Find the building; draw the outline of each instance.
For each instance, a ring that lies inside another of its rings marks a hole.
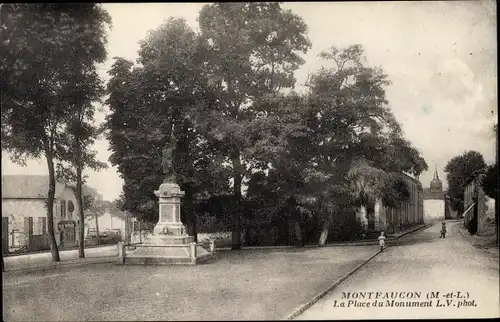
[[[382,200],[377,200],[373,212],[367,214],[366,208],[362,206],[358,214],[358,221],[365,231],[384,231],[388,234],[393,234],[407,227],[424,223],[423,210],[423,190],[420,181],[416,178],[408,174],[401,173],[401,175],[408,187],[410,192],[410,198],[399,207],[395,208],[383,204]]]
[[[2,177],[2,231],[3,249],[7,251],[18,248],[26,247],[30,250],[45,249],[49,247],[47,232],[47,219],[46,200],[48,196],[49,177],[41,175],[7,175]],[[77,235],[78,218],[79,214],[76,200],[75,187],[61,182],[56,182],[54,206],[54,228],[55,238],[58,245],[70,246],[76,243]]]
[[[423,190],[424,215],[424,221],[427,222],[440,221],[445,219],[446,208],[445,195],[443,191],[442,181],[440,180],[436,167],[435,171],[434,176],[430,183],[430,187]]]
[[[104,213],[97,216],[92,213],[86,213],[85,218],[85,236],[92,234],[98,230],[100,234],[107,232],[112,232],[119,233],[122,237],[123,240],[126,240],[130,224],[130,220],[125,212],[120,210],[115,207],[109,207]]]
[[[482,180],[485,174],[485,169],[476,171],[465,181],[464,188],[464,214],[463,212],[464,226],[468,229],[471,234],[476,234],[482,236],[489,233],[488,226],[494,226],[495,214],[494,210],[495,204],[494,200],[486,196],[482,187]]]

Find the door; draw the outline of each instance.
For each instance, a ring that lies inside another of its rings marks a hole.
[[[75,243],[75,238],[76,222],[74,221],[62,221],[58,223],[58,229],[60,233],[60,239],[62,247],[67,246],[73,246],[71,245]]]
[[[70,222],[69,222],[64,225],[64,242],[66,245],[75,243],[76,237],[75,230],[76,232],[76,226],[74,221]]]

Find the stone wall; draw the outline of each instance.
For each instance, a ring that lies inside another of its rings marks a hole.
[[[45,230],[47,230],[47,213],[45,205],[45,199],[41,198],[37,199],[31,198],[21,198],[17,199],[2,199],[2,217],[9,217],[9,245],[18,247],[27,245],[27,236],[24,230],[24,220],[28,217],[33,217],[33,235],[42,235],[43,231],[43,222],[45,222]],[[57,224],[62,220],[73,220],[78,221],[78,208],[75,194],[72,188],[66,187],[60,194],[61,199],[54,200],[54,231],[56,243],[60,245],[60,239]],[[73,212],[69,212],[68,207],[69,201],[73,202],[75,208]],[[62,209],[61,200],[65,200],[64,204],[65,210]],[[14,241],[11,234],[14,229]],[[78,227],[75,228],[78,232]]]
[[[402,174],[403,177],[408,186],[410,194],[410,198],[399,207],[393,208],[383,204],[382,200],[377,200],[375,206],[374,221],[375,219],[375,230],[380,231],[385,231],[389,234],[396,233],[409,226],[424,223],[424,213],[423,192],[422,187],[420,182],[406,175]],[[361,214],[362,211],[358,212]]]
[[[477,235],[481,236],[486,234],[487,232],[488,219],[494,222],[494,200],[492,203],[489,197],[485,194],[481,184],[482,175],[478,174],[468,183],[464,190],[464,226],[468,226],[474,216],[474,208],[477,208]],[[478,204],[472,206],[476,200]]]
[[[233,233],[229,231],[227,232],[204,233],[199,233],[197,234],[197,238],[199,243],[205,243],[211,241],[209,240],[222,241],[229,243],[231,242],[232,234]],[[140,236],[138,232],[134,232],[131,236],[131,242],[132,244],[136,243],[140,243],[141,239],[143,242],[147,236],[151,235],[151,231],[142,231]]]
[[[45,204],[43,199],[2,199],[2,217],[9,217],[9,225],[8,229],[9,233],[8,239],[9,241],[9,247],[21,247],[27,245],[27,236],[25,231],[24,222],[25,218],[29,217],[33,217],[33,234],[38,235],[42,234],[42,222],[41,218],[46,218],[46,211]]]

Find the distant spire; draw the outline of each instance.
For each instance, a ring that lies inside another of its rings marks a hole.
[[[438,171],[437,172],[437,167],[435,164],[435,171],[433,180],[437,180],[435,181],[439,180]]]
[[[435,164],[435,171],[433,180],[430,183],[430,190],[436,192],[442,192],[442,183],[439,177],[437,169],[437,167]]]

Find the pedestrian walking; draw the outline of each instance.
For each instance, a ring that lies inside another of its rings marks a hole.
[[[386,238],[385,233],[383,230],[378,238],[381,252],[383,251],[383,250],[386,246],[385,240]]]
[[[446,223],[444,222],[442,222],[441,233],[440,238],[443,238],[444,240],[447,231],[446,227]]]

